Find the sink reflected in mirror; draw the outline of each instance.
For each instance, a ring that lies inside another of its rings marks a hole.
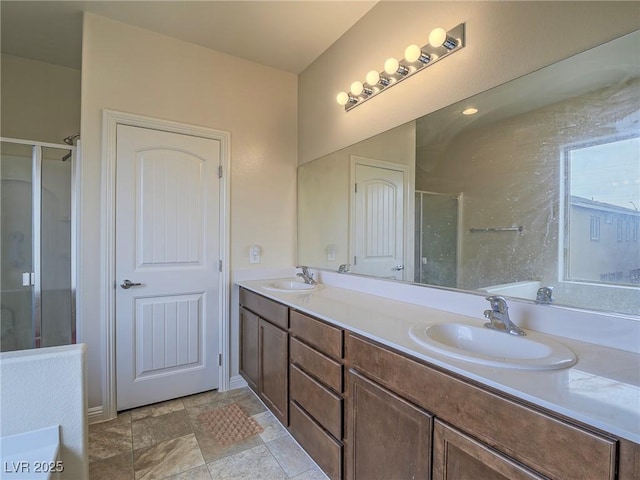
[[[577,357],[569,348],[562,344],[537,333],[528,331],[526,337],[520,337],[474,325],[458,323],[436,323],[427,325],[423,324],[415,324],[409,331],[410,338],[420,346],[442,355],[482,365],[524,370],[556,370],[570,367],[577,362]]]
[[[263,289],[269,291],[285,293],[310,293],[324,288],[321,284],[315,284],[313,285],[305,283],[296,279],[284,279],[282,280],[270,281],[261,286]]]

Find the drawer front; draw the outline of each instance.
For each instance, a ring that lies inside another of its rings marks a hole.
[[[290,333],[333,359],[340,360],[343,356],[343,332],[341,329],[331,326],[299,312],[291,309],[290,316]]]
[[[288,307],[279,303],[262,296],[241,287],[240,292],[240,304],[253,312],[262,318],[285,330],[288,329]]]
[[[567,479],[611,479],[615,478],[616,440],[588,431],[505,398],[451,376],[349,333],[346,339],[346,355],[348,367],[355,369],[396,393],[431,412],[443,420],[464,430],[480,440],[548,477]]]
[[[294,365],[290,366],[289,388],[290,400],[295,401],[305,410],[321,425],[327,430],[337,439],[342,439],[342,398],[323,386]]]
[[[299,367],[307,373],[324,383],[338,393],[342,393],[343,389],[343,366],[339,363],[313,349],[292,337],[290,339],[290,359],[291,363]]]
[[[328,434],[294,402],[290,403],[290,431],[294,437],[328,476],[333,480],[342,478],[342,445],[334,439]]]

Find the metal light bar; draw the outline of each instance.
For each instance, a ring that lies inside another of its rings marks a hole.
[[[377,95],[408,78],[461,49],[465,47],[465,24],[461,23],[447,32],[441,45],[435,46],[428,43],[421,48],[416,60],[411,62],[404,58],[398,61],[397,69],[391,73],[384,70],[375,75],[375,70],[369,73],[362,93],[342,92],[337,97],[338,103],[342,105],[347,112],[373,98]],[[375,80],[370,83],[370,76]],[[354,82],[354,84],[361,84],[361,82]]]

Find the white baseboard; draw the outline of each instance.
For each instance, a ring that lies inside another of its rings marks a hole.
[[[88,424],[98,423],[111,419],[105,417],[105,413],[102,405],[94,407],[88,408]]]
[[[247,383],[240,375],[236,375],[232,377],[231,377],[229,381],[229,390],[232,390],[247,387]]]

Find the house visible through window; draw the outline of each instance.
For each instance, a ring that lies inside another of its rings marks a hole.
[[[619,139],[611,138],[596,144],[573,146],[565,150],[564,168],[565,172],[564,243],[564,254],[563,263],[564,280],[593,283],[637,284],[638,269],[640,269],[640,244],[637,240],[640,221],[640,137]]]

